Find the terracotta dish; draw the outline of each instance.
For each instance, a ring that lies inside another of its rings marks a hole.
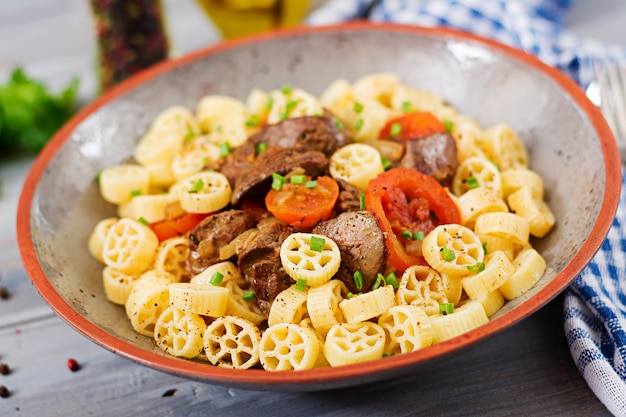
[[[477,343],[489,343],[489,337],[529,316],[561,292],[594,256],[609,230],[617,208],[620,189],[620,159],[615,140],[600,113],[573,81],[530,55],[492,41],[450,30],[355,22],[347,25],[287,30],[219,44],[158,65],[117,86],[85,108],[56,135],[35,162],[25,182],[17,217],[17,233],[24,264],[36,288],[57,314],[87,338],[118,355],[151,368],[192,379],[241,388],[278,391],[310,391],[358,385],[425,370],[435,360]],[[351,366],[296,372],[268,372],[261,370],[232,370],[165,355],[151,339],[134,332],[122,308],[107,301],[102,288],[100,264],[88,254],[87,239],[98,220],[115,214],[114,208],[102,201],[94,178],[100,170],[130,159],[138,139],[161,110],[176,103],[194,109],[201,96],[216,93],[244,98],[252,88],[279,88],[287,82],[318,95],[336,77],[351,80],[379,71],[395,72],[407,84],[435,92],[464,114],[469,115],[485,126],[506,121],[520,136],[530,151],[531,167],[544,178],[546,198],[558,221],[551,233],[534,245],[548,262],[547,272],[537,285],[525,295],[508,303],[489,323],[463,335],[415,352]]]

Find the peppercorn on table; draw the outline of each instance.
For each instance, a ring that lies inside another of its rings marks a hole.
[[[0,153],[0,416],[35,416],[145,416],[180,415],[261,416],[462,415],[611,415],[586,384],[573,362],[563,333],[562,298],[558,297],[535,314],[515,326],[457,354],[432,363],[427,372],[374,384],[321,392],[293,393],[256,392],[202,383],[159,372],[131,362],[94,344],[71,328],[44,303],[32,285],[21,263],[16,241],[15,216],[22,185],[33,160],[32,156]],[[98,84],[94,63],[95,41],[87,2],[31,0],[18,1],[0,0],[0,79],[5,80],[17,64],[55,89],[61,88],[75,75],[81,78],[79,98],[86,103],[96,95]],[[192,0],[166,0],[166,6],[173,53],[180,54],[218,40],[218,35]],[[618,24],[626,18],[626,2],[604,0],[601,4],[612,16],[607,20],[592,13],[597,2],[585,1],[578,5],[570,25],[586,35],[594,35],[626,44],[626,36]]]

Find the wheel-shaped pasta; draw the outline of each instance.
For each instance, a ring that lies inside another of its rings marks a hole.
[[[323,352],[323,348],[325,340],[324,336],[319,333],[314,327],[309,317],[302,319],[302,321],[298,324],[302,327],[310,329],[315,333],[318,339],[319,343],[320,351],[314,368],[323,368],[330,367],[330,365],[326,359]]]
[[[525,146],[517,134],[506,124],[499,124],[486,129],[479,144],[489,159],[493,160],[499,167],[503,171],[511,168],[528,167],[528,154]]]
[[[501,291],[497,289],[490,292],[486,295],[476,301],[481,303],[486,313],[487,317],[490,317],[503,307],[505,299]]]
[[[201,137],[194,140],[185,146],[182,151],[176,154],[172,159],[170,163],[169,168],[175,181],[181,181],[188,177],[199,173],[209,164],[219,159],[220,151],[218,145],[208,141],[205,137]]]
[[[184,138],[198,134],[200,130],[198,123],[193,113],[186,107],[176,105],[178,106],[172,106],[164,110],[156,116],[149,129],[149,130],[158,133],[174,133],[179,135]]]
[[[371,101],[375,100],[386,107],[390,107],[392,98],[396,92],[397,87],[401,84],[398,78],[394,73],[381,72],[364,76],[355,81],[353,85],[353,93],[356,100],[361,101]]]
[[[300,279],[306,280],[306,285],[312,287],[321,285],[328,281],[338,271],[341,261],[341,257],[339,249],[336,243],[330,238],[320,235],[305,233],[293,233],[286,238],[281,245],[280,252],[281,263],[286,273],[296,281]]]
[[[455,140],[457,147],[457,157],[460,163],[471,157],[481,157],[486,159],[485,155],[478,145],[478,142],[483,135],[483,131],[475,122],[458,118],[455,118],[452,127],[451,134]]]
[[[342,147],[333,153],[330,159],[329,170],[332,177],[341,179],[363,191],[367,188],[369,181],[384,171],[380,154],[376,148],[365,144],[357,143],[353,143]]]
[[[232,316],[224,316],[216,319],[208,326],[204,334],[204,350],[208,360],[214,365],[226,368],[237,369],[247,369],[257,364],[259,360],[259,349],[261,338],[260,330],[251,322],[240,317]]]
[[[113,204],[123,204],[129,202],[134,195],[141,194],[148,194],[150,185],[150,175],[148,171],[145,167],[135,164],[123,164],[108,168],[102,170],[99,177],[99,183],[100,193],[104,200]]]
[[[491,190],[481,187],[477,187],[469,190],[460,196],[459,196],[457,201],[463,224],[469,228],[473,228],[476,218],[482,214],[488,212],[508,212],[509,208],[505,202],[494,194]]]
[[[342,311],[339,307],[339,303],[345,298],[348,292],[348,287],[340,280],[336,279],[332,279],[321,286],[310,288],[307,297],[307,311],[313,326],[318,332],[325,334],[335,324],[345,321]]]
[[[276,90],[271,92],[270,96],[273,103],[271,108],[267,116],[267,124],[275,124],[288,118],[319,115],[323,114],[323,109],[321,104],[317,98],[304,90],[295,88],[288,91],[282,91]]]
[[[350,82],[344,79],[337,79],[327,86],[320,96],[320,102],[324,107],[343,120],[347,120],[351,111],[351,107],[354,101],[354,98]]]
[[[131,205],[133,216],[136,218],[142,218],[151,223],[158,222],[166,218],[166,206],[179,202],[179,196],[168,193],[162,193],[160,194],[154,194],[140,195],[133,197],[130,203]]]
[[[513,168],[503,171],[501,174],[503,197],[505,199],[519,189],[523,187],[529,188],[531,194],[534,198],[543,199],[544,193],[544,187],[543,180],[539,174],[527,168]]]
[[[218,317],[224,315],[228,304],[230,290],[224,287],[211,285],[204,285],[189,283],[174,283],[169,286],[169,295],[170,305],[180,310],[210,317]]]
[[[93,229],[88,239],[88,248],[91,255],[100,262],[104,264],[103,256],[103,252],[104,244],[107,234],[109,230],[119,219],[115,217],[111,217],[100,220]]]
[[[226,176],[218,172],[206,171],[188,177],[172,186],[177,190],[181,205],[187,212],[196,213],[208,213],[215,212],[227,206],[230,202],[232,191],[230,184]]]
[[[395,301],[393,288],[390,284],[377,289],[342,300],[338,305],[347,323],[352,323],[364,321],[377,317],[393,306]]]
[[[248,292],[253,290],[244,290],[236,280],[230,280],[221,284],[229,290],[229,299],[226,310],[225,315],[241,317],[248,320],[258,326],[265,320],[265,316],[262,313],[254,298],[248,298]]]
[[[280,323],[269,327],[263,334],[261,338],[259,355],[261,364],[265,370],[270,371],[302,370],[313,369],[317,362],[320,351],[320,346],[318,338],[313,330],[293,323]]]
[[[307,312],[307,295],[308,289],[299,290],[294,284],[279,293],[272,303],[268,318],[268,325],[271,326],[281,323],[299,323],[303,318]]]
[[[360,109],[358,113],[353,109],[348,119],[349,127],[352,131],[355,141],[362,142],[372,141],[377,139],[381,130],[389,119],[393,117],[396,113],[387,107],[375,100],[367,100],[359,101]]]
[[[222,275],[221,284],[223,286],[229,281],[234,281],[240,285],[245,285],[247,282],[235,264],[229,261],[223,261],[215,264],[211,265],[201,272],[190,279],[191,283],[203,285],[210,285],[214,274]]]
[[[173,307],[169,307],[160,314],[156,322],[153,336],[157,346],[170,355],[191,359],[199,355],[203,348],[203,338],[206,327],[204,320],[200,315],[180,310]]]
[[[402,112],[423,111],[431,111],[431,112],[444,106],[445,104],[442,98],[438,95],[431,92],[400,83],[394,89],[391,99],[391,107]]]
[[[433,343],[438,343],[460,335],[480,326],[486,324],[489,320],[483,306],[479,301],[469,300],[459,307],[454,309],[454,312],[449,314],[429,316],[434,336]]]
[[[485,297],[491,292],[495,291],[501,285],[513,274],[515,268],[504,252],[498,251],[491,252],[489,257],[484,266],[483,270],[473,275],[463,278],[462,283],[464,289],[469,298],[473,300],[479,300]]]
[[[223,95],[209,95],[200,99],[196,107],[196,115],[201,131],[205,133],[210,133],[222,129],[221,122],[226,118],[236,116],[240,116],[241,120],[245,121],[247,114],[244,103],[235,98]]]
[[[248,94],[245,103],[245,107],[249,115],[254,115],[260,120],[264,120],[268,113],[271,106],[269,106],[269,94],[265,91],[257,88],[253,88]]]
[[[390,355],[411,352],[432,345],[433,333],[429,318],[425,311],[420,307],[409,305],[400,305],[391,308],[379,317],[378,323],[385,330],[386,338],[384,353]]]
[[[452,303],[456,306],[460,302],[463,295],[463,291],[462,282],[463,276],[454,276],[446,274],[441,273],[440,275],[443,286],[443,291],[447,299],[447,302]]]
[[[135,149],[134,158],[138,163],[144,166],[157,163],[167,163],[172,160],[173,156],[180,151],[184,143],[187,133],[184,131],[169,131],[149,130],[140,140]],[[190,134],[195,134],[192,129]]]
[[[486,255],[493,252],[500,251],[506,254],[508,259],[512,261],[514,259],[518,245],[510,240],[505,238],[493,236],[492,235],[478,234],[479,238],[482,243],[485,250]]]
[[[120,219],[109,228],[103,247],[102,256],[105,264],[115,269],[128,274],[138,274],[145,271],[152,263],[154,259],[156,251],[159,245],[158,238],[150,228],[143,224],[135,220],[129,219]]]
[[[441,273],[448,274],[454,276],[461,276],[470,274],[472,267],[484,260],[484,250],[479,238],[472,230],[464,226],[455,224],[441,225],[432,230],[424,239],[422,243],[423,256],[431,267]]]
[[[187,257],[189,249],[189,239],[183,236],[168,239],[160,243],[157,251],[154,263],[154,269],[171,273],[175,278],[176,282],[187,280],[188,274],[186,267]]]
[[[103,268],[102,274],[103,282],[103,287],[108,300],[116,304],[123,305],[125,304],[135,284],[140,277],[140,275],[129,275],[107,266]]]
[[[514,213],[495,212],[481,214],[476,220],[474,228],[475,233],[479,235],[489,235],[509,240],[520,246],[525,246],[529,241],[530,225],[527,219]]]
[[[324,355],[332,367],[354,364],[382,358],[385,346],[385,330],[379,325],[369,321],[349,323],[339,323],[330,328],[324,344]]]
[[[429,266],[417,265],[408,268],[402,275],[395,297],[396,305],[411,305],[421,307],[428,315],[439,314],[439,305],[449,303],[444,286],[444,282],[440,274],[435,270]],[[449,278],[451,283],[454,278]]]
[[[545,259],[533,248],[529,248],[520,252],[514,260],[513,264],[515,268],[515,272],[499,288],[504,297],[509,301],[520,296],[525,293],[536,284],[545,272],[547,267]]]
[[[497,198],[502,199],[502,188],[500,172],[497,166],[487,159],[480,157],[470,157],[463,161],[458,167],[452,182],[452,191],[456,196],[460,196],[472,188],[481,187],[488,188]]]
[[[148,171],[150,178],[150,186],[157,188],[166,189],[176,182],[176,180],[170,166],[172,161],[153,163],[144,165],[144,168]]]
[[[543,237],[551,230],[555,223],[555,217],[548,205],[542,199],[532,196],[532,191],[527,187],[522,187],[509,196],[507,201],[511,209],[518,215],[527,219],[529,224],[529,233],[534,236],[539,238]]]
[[[169,285],[173,283],[174,277],[170,274],[165,272],[151,270],[142,274],[133,287],[125,303],[125,311],[135,331],[143,335],[153,337],[154,333],[155,324],[158,318],[163,311],[170,307],[169,300]]]

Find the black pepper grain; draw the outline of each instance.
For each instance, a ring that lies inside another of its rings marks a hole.
[[[11,370],[7,363],[0,363],[0,374],[3,375],[7,375],[11,373]]]
[[[0,299],[2,299],[4,300],[9,298],[10,296],[10,294],[7,288],[3,286],[1,287],[0,288]]]
[[[7,387],[3,385],[1,385],[0,388],[0,397],[4,398],[8,398],[11,394]]]

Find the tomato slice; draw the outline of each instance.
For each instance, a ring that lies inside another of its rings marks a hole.
[[[386,245],[389,252],[389,261],[397,270],[402,272],[412,265],[426,264],[423,257],[413,251],[407,251],[407,246],[414,246],[415,240],[402,238],[403,231],[428,233],[437,226],[442,224],[461,223],[461,218],[458,208],[446,190],[433,178],[414,169],[400,167],[391,169],[379,175],[369,182],[366,192],[366,209],[375,216],[386,237]]]
[[[149,226],[157,236],[159,243],[170,238],[181,236],[189,231],[199,224],[199,223],[210,214],[204,213],[188,213],[188,212],[174,218],[152,223]]]
[[[272,188],[266,196],[265,201],[267,209],[276,217],[291,226],[303,229],[309,229],[316,225],[319,221],[328,219],[331,215],[339,194],[339,188],[337,182],[332,178],[325,176],[321,176],[316,179],[317,185],[311,188],[307,188],[306,184],[293,184],[288,182],[282,185],[281,191]]]
[[[446,130],[442,122],[431,112],[419,111],[403,115],[393,119],[389,120],[381,130],[378,138],[385,139],[395,138],[400,139],[405,143],[407,140],[422,138],[438,132],[445,132]]]

